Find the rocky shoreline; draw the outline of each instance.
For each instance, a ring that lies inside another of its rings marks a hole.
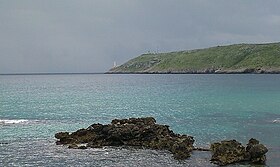
[[[192,136],[177,134],[170,130],[168,125],[164,125],[156,124],[156,120],[151,117],[144,118],[114,119],[111,124],[103,125],[98,123],[92,125],[85,129],[80,129],[73,133],[65,132],[60,132],[55,134],[55,138],[57,138],[56,145],[65,145],[72,149],[76,149],[99,148],[105,146],[130,146],[138,148],[162,150],[166,150],[170,151],[175,159],[182,160],[189,158],[193,150],[200,151],[211,151],[212,155],[211,162],[218,165],[225,165],[240,162],[245,162],[264,164],[266,159],[265,155],[268,151],[267,148],[256,139],[250,139],[246,147],[243,146],[235,140],[223,141],[211,144],[211,148],[195,148],[193,145],[195,140]]]
[[[164,71],[114,71],[114,69],[111,70],[105,73],[106,74],[280,74],[280,70],[268,69],[264,69],[258,68],[260,69],[253,69],[247,68],[245,69],[226,70],[224,69],[211,69],[193,70],[186,70],[176,71],[172,70]]]

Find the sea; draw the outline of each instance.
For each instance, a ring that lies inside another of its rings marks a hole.
[[[270,167],[280,167],[280,75],[274,74],[196,74],[118,74],[71,74],[61,75],[0,75],[0,166],[45,166],[54,167],[58,166],[129,167],[160,167],[164,166],[185,167],[213,167],[217,165],[210,163],[211,153],[194,151],[189,159],[181,161],[176,161],[168,151],[117,147],[108,147],[83,150],[69,149],[65,146],[55,144],[55,133],[63,131],[75,131],[81,128],[86,128],[94,123],[109,124],[112,119],[136,117],[154,117],[158,124],[166,124],[176,133],[191,135],[195,140],[195,146],[207,148],[212,143],[224,140],[236,139],[245,145],[250,138],[256,138],[268,148],[266,165],[235,164],[229,166],[258,167],[268,166]]]

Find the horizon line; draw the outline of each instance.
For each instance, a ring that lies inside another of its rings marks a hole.
[[[34,73],[32,72],[30,73],[0,73],[0,75],[69,75],[73,74],[71,75],[75,74],[73,75],[78,74],[105,74],[105,72],[38,72],[40,73],[34,72]]]

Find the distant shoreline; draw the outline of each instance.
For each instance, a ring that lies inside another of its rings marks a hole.
[[[94,75],[111,74],[280,74],[280,71],[271,71],[255,72],[257,71],[251,72],[240,72],[232,71],[214,72],[203,72],[199,71],[195,72],[175,72],[171,71],[163,72],[155,71],[157,72],[110,72],[110,71],[108,72],[88,73],[8,73],[0,74],[0,76],[7,76],[24,75]]]
[[[104,73],[106,74],[280,74],[280,71],[260,71],[262,72],[256,71],[241,71],[243,72],[237,71],[230,71],[208,72],[199,71],[191,72],[182,72],[172,71],[162,72],[158,71],[154,72],[109,72],[111,71]]]

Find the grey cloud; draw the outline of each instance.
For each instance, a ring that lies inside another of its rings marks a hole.
[[[142,53],[150,51],[158,51],[162,52],[206,47],[218,45],[237,43],[257,43],[278,41],[280,30],[280,20],[279,1],[275,0],[268,1],[258,0],[251,1],[235,0],[226,1],[222,0],[112,0],[84,0],[80,1],[70,0],[12,0],[8,1],[0,0],[0,73],[39,72],[105,72],[111,67],[114,61],[121,63]]]

